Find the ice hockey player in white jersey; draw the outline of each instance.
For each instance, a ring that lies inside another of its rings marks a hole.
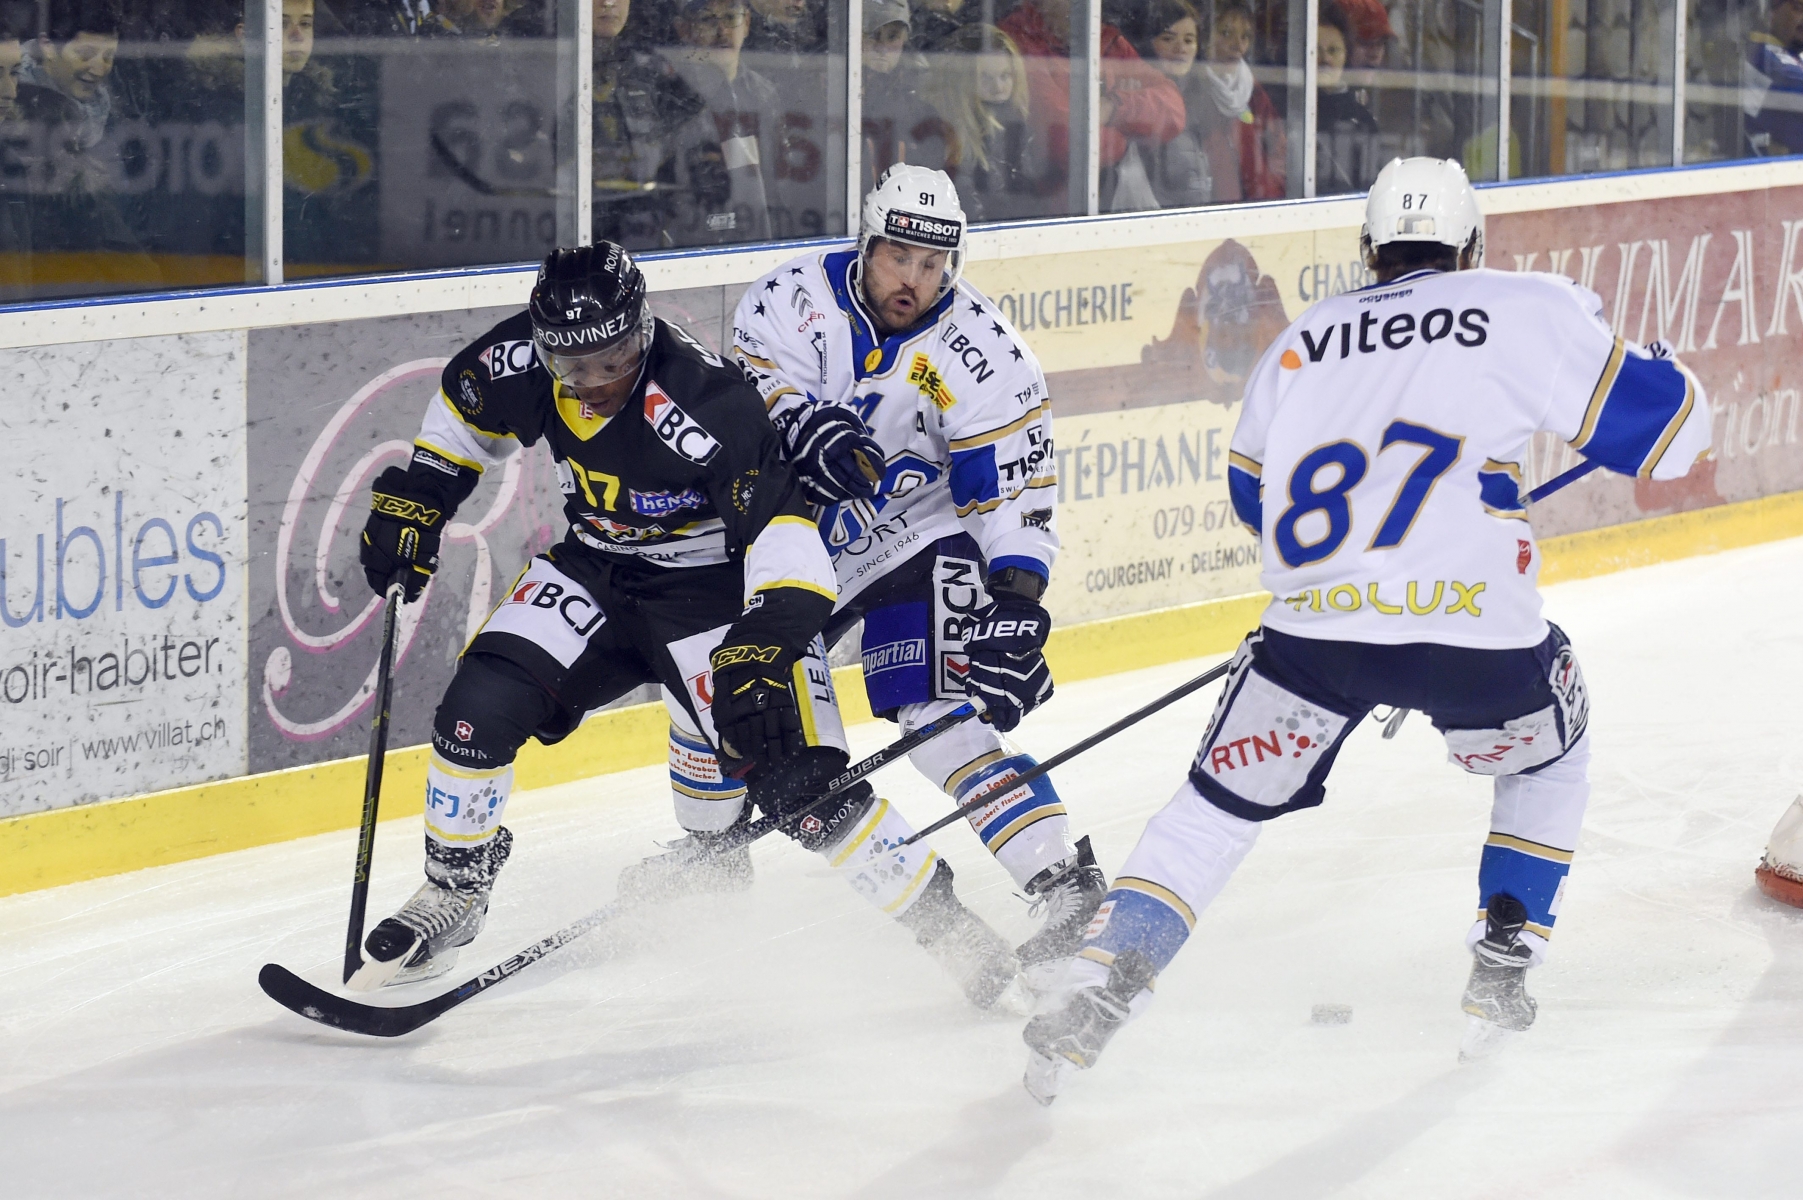
[[[1376,705],[1420,710],[1444,736],[1452,763],[1495,779],[1492,818],[1478,873],[1477,917],[1465,940],[1475,957],[1462,1005],[1470,1015],[1461,1057],[1482,1056],[1531,1025],[1537,1008],[1525,988],[1526,969],[1544,960],[1588,797],[1587,691],[1567,637],[1541,617],[1539,554],[1520,490],[1523,462],[1535,433],[1550,430],[1605,468],[1641,478],[1677,479],[1709,448],[1710,412],[1700,385],[1663,347],[1644,349],[1613,336],[1596,295],[1560,275],[1482,270],[1482,219],[1464,171],[1456,162],[1419,158],[1391,161],[1369,193],[1362,247],[1378,283],[1311,307],[1269,347],[1247,382],[1243,412],[1231,443],[1229,490],[1236,516],[1261,536],[1264,586],[1273,594],[1260,628],[1241,645],[1185,783],[1148,824],[1065,972],[1066,1002],[1027,1025],[1027,1090],[1048,1104],[1071,1070],[1093,1066],[1112,1034],[1150,1002],[1152,985],[1252,845],[1264,820],[1320,804],[1340,744]]]
[[[820,529],[835,565],[841,595],[825,634],[829,647],[862,620],[862,662],[872,711],[911,731],[976,696],[988,707],[983,722],[969,721],[918,750],[911,760],[935,785],[960,801],[1035,765],[1003,736],[1053,691],[1042,650],[1051,626],[1042,598],[1059,545],[1055,518],[1057,485],[1046,380],[1031,350],[990,301],[961,277],[967,225],[952,182],[942,171],[897,164],[865,198],[858,247],[797,257],[750,286],[733,317],[734,353],[761,392],[809,497],[821,506]],[[1107,886],[1085,839],[1073,843],[1065,809],[1049,778],[1003,791],[970,817],[972,827],[1045,917],[1040,930],[1017,950],[1030,984],[1047,964],[1069,956]],[[911,832],[898,814],[890,813],[895,837]]]

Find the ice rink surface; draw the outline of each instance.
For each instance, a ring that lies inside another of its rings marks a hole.
[[[976,1014],[908,937],[785,839],[756,846],[757,888],[734,898],[692,898],[591,936],[413,1035],[384,1043],[326,1030],[279,1009],[256,988],[257,968],[274,959],[327,984],[341,952],[353,834],[331,835],[0,900],[0,1190],[10,1197],[895,1197],[1235,1197],[1795,1197],[1803,1161],[1803,915],[1761,898],[1751,873],[1771,828],[1800,785],[1803,541],[1790,541],[1549,588],[1547,613],[1571,634],[1592,689],[1595,791],[1549,963],[1530,977],[1539,1024],[1496,1061],[1456,1064],[1478,853],[1487,828],[1489,782],[1460,773],[1418,714],[1389,742],[1369,722],[1344,749],[1324,807],[1274,822],[1159,985],[1159,1002],[1044,1111],[1021,1091],[1020,1021]],[[610,899],[616,871],[674,834],[663,770],[649,769],[517,796],[507,818],[519,837],[486,930],[453,974],[459,980]],[[1074,763],[1056,778],[1112,875],[1147,817],[1177,786],[1215,697],[1212,686]],[[1063,687],[1017,738],[1044,757],[1209,665],[1196,661]],[[937,836],[967,901],[1011,937],[1028,932],[1024,906],[971,833],[960,825]],[[389,912],[417,885],[418,819],[381,827],[370,913]],[[918,825],[947,807],[906,765],[877,779]],[[1310,1025],[1316,1003],[1352,1005],[1349,1025]],[[856,729],[855,751],[881,745],[889,726]]]

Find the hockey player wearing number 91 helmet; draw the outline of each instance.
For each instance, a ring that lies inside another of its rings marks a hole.
[[[1041,602],[1056,554],[1056,467],[1045,378],[1029,347],[992,302],[961,278],[967,226],[953,182],[943,172],[898,163],[865,198],[858,247],[798,256],[749,286],[734,315],[734,354],[760,391],[809,496],[820,508],[819,530],[833,559],[840,595],[824,634],[829,647],[862,622],[861,656],[871,710],[911,731],[976,696],[987,706],[983,723],[967,722],[915,751],[911,761],[935,784],[960,802],[994,787],[996,798],[971,814],[971,826],[1044,917],[1039,931],[1017,949],[1029,987],[1074,948],[1106,885],[1084,838],[1073,843],[1063,803],[1048,778],[1014,790],[1001,785],[1035,764],[1002,736],[1053,691],[1043,652],[1051,621]],[[992,944],[990,974],[1008,974],[1015,954]],[[892,838],[911,833],[899,814],[890,813]]]
[[[1459,163],[1417,157],[1388,163],[1369,192],[1362,245],[1377,284],[1317,303],[1275,340],[1251,374],[1230,451],[1229,492],[1236,516],[1261,538],[1264,586],[1274,595],[1260,626],[1240,647],[1185,783],[1149,823],[1091,924],[1063,982],[1068,999],[1026,1026],[1028,1091],[1048,1104],[1071,1071],[1092,1066],[1112,1036],[1151,1001],[1151,986],[1271,818],[1320,804],[1340,744],[1377,705],[1422,711],[1443,735],[1453,764],[1495,780],[1492,817],[1477,876],[1477,915],[1464,940],[1474,959],[1462,1003],[1470,1017],[1460,1057],[1482,1057],[1532,1025],[1537,1008],[1525,988],[1526,971],[1545,959],[1588,796],[1588,697],[1569,639],[1540,615],[1539,555],[1519,485],[1532,437],[1548,430],[1606,469],[1643,478],[1680,478],[1710,446],[1710,409],[1699,383],[1659,345],[1643,348],[1614,336],[1595,294],[1560,275],[1483,270],[1483,216]]]

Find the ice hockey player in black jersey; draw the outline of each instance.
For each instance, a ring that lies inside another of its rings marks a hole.
[[[837,598],[833,568],[759,396],[738,370],[650,312],[643,275],[621,246],[606,243],[555,252],[544,261],[527,310],[499,324],[449,361],[407,465],[378,475],[361,549],[366,578],[379,594],[398,581],[408,602],[419,598],[437,564],[441,534],[486,468],[543,439],[554,457],[569,524],[564,541],[532,560],[465,650],[435,716],[425,804],[426,881],[401,909],[370,932],[352,987],[366,989],[441,975],[482,928],[493,884],[512,847],[503,819],[516,753],[530,736],[552,745],[573,731],[586,713],[646,683],[661,683],[674,725],[717,762],[713,780],[727,792],[749,785],[749,803],[779,813],[845,767],[845,740],[818,636]],[[885,807],[866,786],[796,825],[792,837],[826,856],[862,894],[876,895],[897,871],[907,872],[928,901],[910,908],[915,935],[948,964],[983,961],[957,948],[1000,939],[955,900],[949,874],[925,848],[898,863],[873,838]],[[672,849],[726,886],[749,881],[748,856],[711,853],[722,828]],[[1012,980],[956,971],[973,1001],[991,1003]],[[627,870],[622,891],[655,899]]]

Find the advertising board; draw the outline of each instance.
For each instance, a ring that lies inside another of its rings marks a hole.
[[[85,343],[6,354],[10,390],[0,429],[0,817],[240,775],[247,769],[246,737],[244,337],[240,332]]]

